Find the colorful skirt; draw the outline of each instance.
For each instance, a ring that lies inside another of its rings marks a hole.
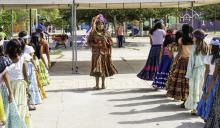
[[[50,84],[48,77],[48,73],[47,75],[48,72],[42,60],[39,60],[40,74],[42,81],[44,86],[46,86]]]
[[[150,50],[150,52],[146,63],[144,68],[142,69],[140,73],[137,74],[137,77],[141,78],[139,79],[148,80],[154,80],[154,79],[159,68],[160,57],[161,45],[153,45]]]
[[[4,108],[2,96],[0,94],[0,124],[3,124],[1,123],[6,122],[6,118]]]
[[[114,75],[114,74],[118,73],[118,72],[116,68],[112,62],[111,57],[111,55],[107,54],[108,55],[97,54],[93,54],[92,57],[92,62],[90,75],[92,76],[99,77],[109,77]]]
[[[37,78],[37,83],[40,94],[42,100],[46,98],[47,98],[46,93],[43,87],[43,83],[39,73],[36,71],[35,70],[36,80]]]
[[[156,76],[152,85],[154,88],[165,88],[165,86],[167,79],[170,69],[172,63],[172,59],[168,56],[170,55],[163,55],[159,68],[159,70],[156,75]]]
[[[197,114],[203,118],[205,120],[207,120],[209,116],[209,114],[212,108],[213,103],[216,90],[216,88],[219,84],[218,80],[216,80],[213,86],[209,96],[206,100],[202,98],[201,99],[198,104],[197,109]],[[203,90],[203,96],[205,96],[208,90],[208,87],[211,81],[212,77],[210,74],[207,78],[205,88]]]
[[[27,128],[25,123],[23,119],[20,116],[18,111],[17,106],[14,100],[14,98],[11,104],[10,102],[9,104],[8,99],[8,92],[7,88],[3,83],[1,86],[0,84],[0,89],[3,100],[4,108],[6,116],[6,123],[5,128]]]
[[[220,128],[220,89],[219,82],[216,88],[215,97],[214,95],[213,105],[211,109],[210,113],[204,128]]]
[[[176,99],[174,100],[179,100],[186,101],[187,97],[188,99],[189,91],[189,79],[185,77],[187,70],[188,62],[189,58],[186,58],[178,57],[175,63],[172,68],[173,68],[169,75],[166,85],[167,94],[166,94],[167,96]]]
[[[31,128],[30,114],[29,111],[27,103],[27,92],[26,94],[27,83],[23,80],[15,80],[11,81],[11,86],[14,97],[18,110],[19,114],[26,124],[27,128]]]
[[[39,92],[37,80],[35,73],[35,70],[33,65],[30,61],[28,64],[28,72],[30,84],[29,87],[29,91],[31,96],[30,97],[30,103],[36,105],[41,103],[42,101],[41,102],[41,97]]]

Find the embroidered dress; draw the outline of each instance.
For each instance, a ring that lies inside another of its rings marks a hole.
[[[112,50],[111,46],[113,45],[113,42],[110,36],[106,35],[103,36],[103,37],[99,35],[94,32],[95,33],[91,33],[88,39],[88,43],[89,45],[92,49],[92,62],[90,75],[92,76],[99,77],[109,77],[117,73],[117,70],[112,62],[111,56]]]
[[[170,69],[172,62],[172,58],[170,57],[169,52],[170,52],[167,47],[165,47],[163,53],[162,59],[159,67],[159,71],[158,71],[154,81],[152,85],[155,88],[165,88],[165,86],[167,79]]]
[[[190,79],[189,80],[189,95],[185,103],[185,108],[193,110],[196,110],[197,106],[197,104],[201,98],[203,91],[204,78],[205,72],[205,67],[204,60],[205,56],[201,54],[195,55],[195,47],[194,47],[190,56],[188,65],[187,69],[186,78]]]

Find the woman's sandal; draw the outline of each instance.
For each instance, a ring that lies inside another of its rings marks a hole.
[[[191,115],[196,116],[197,116],[197,114],[196,110],[192,110],[191,113]]]

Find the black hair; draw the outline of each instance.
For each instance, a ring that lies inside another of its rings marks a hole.
[[[178,46],[178,42],[180,38],[182,38],[183,35],[182,30],[178,30],[175,35],[175,42]]]
[[[150,30],[150,34],[153,35],[154,31],[158,29],[162,29],[163,26],[162,25],[164,24],[160,23],[156,23],[154,27],[152,27],[154,28]]]
[[[195,55],[198,55],[200,53],[204,55],[208,54],[207,53],[207,46],[205,42],[204,41],[205,35],[204,31],[203,31],[199,29],[197,31],[196,29],[193,33],[193,34],[196,39],[195,46],[196,44]]]
[[[8,56],[12,59],[16,58],[18,53],[19,57],[20,56],[22,52],[21,45],[20,41],[17,39],[13,39],[11,40],[7,43],[6,50],[6,54],[8,54]]]
[[[40,42],[40,34],[36,32],[32,34],[31,39],[31,45],[34,49],[35,50],[35,54],[39,60],[40,58],[40,47],[41,49]]]
[[[211,61],[212,64],[214,64],[216,59],[219,58],[220,58],[219,51],[220,53],[220,49],[218,45],[212,45],[211,50],[211,55],[213,55],[213,57]]]
[[[193,27],[188,24],[184,24],[182,27],[182,33],[183,31],[182,40],[182,44],[185,45],[192,45],[193,43],[192,37]]]
[[[165,37],[164,44],[163,42],[163,47],[169,46],[168,45],[173,43],[175,40],[174,35],[172,35],[173,31],[174,30],[167,30],[167,35]]]
[[[26,45],[24,39],[20,38],[17,39],[20,41],[22,53],[24,52],[25,46]]]

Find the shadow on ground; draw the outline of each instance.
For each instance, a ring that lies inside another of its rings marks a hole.
[[[189,128],[187,127],[192,128],[203,128],[204,127],[204,123],[198,122],[194,123],[190,122],[183,122],[185,123],[181,123],[183,124],[175,128]]]
[[[113,63],[116,67],[120,75],[121,74],[129,74],[138,73],[143,67],[146,61],[147,60],[126,60],[122,59],[124,60],[114,61],[113,62]],[[52,68],[50,70],[50,75],[53,76],[66,76],[73,75],[72,72],[72,62],[70,61],[65,61],[63,62],[52,62]],[[91,62],[89,61],[80,61],[79,63],[78,61],[79,74],[76,75],[89,75],[90,73],[90,67]]]

